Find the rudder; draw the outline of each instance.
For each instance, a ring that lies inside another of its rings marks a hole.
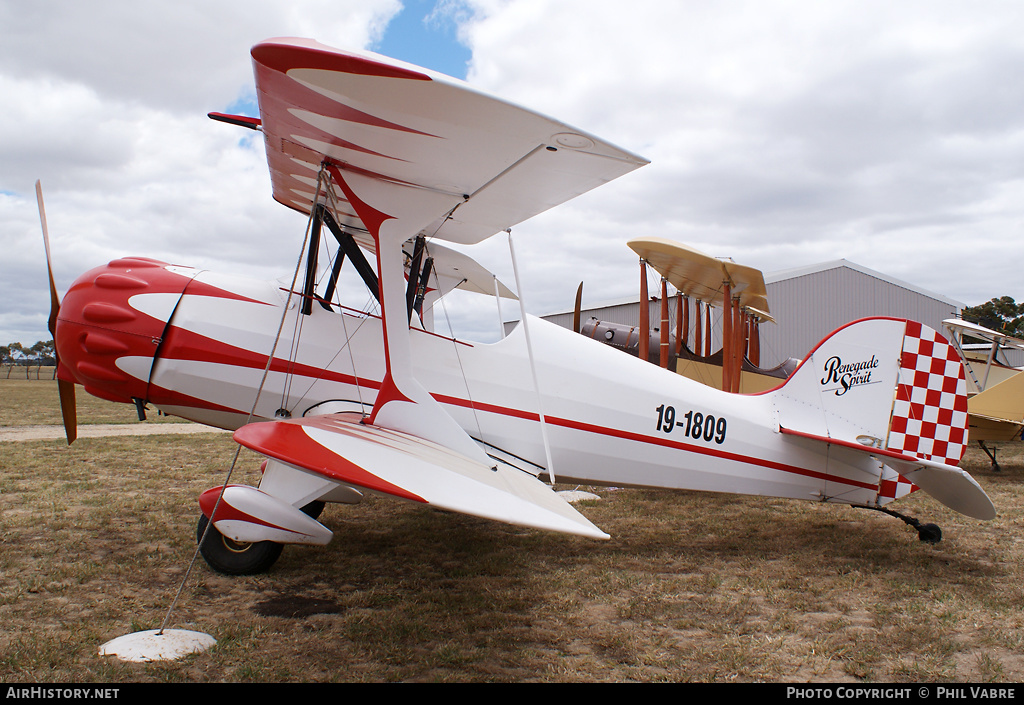
[[[968,400],[963,365],[955,348],[937,331],[915,321],[907,321],[902,354],[899,379],[890,426],[887,449],[954,466],[960,463],[968,442]]]

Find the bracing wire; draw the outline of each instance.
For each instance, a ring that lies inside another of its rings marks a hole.
[[[291,283],[271,350],[268,355],[267,361],[250,410],[247,417],[246,424],[252,421],[272,365],[291,303],[306,247],[309,239],[316,208],[311,208],[310,216]],[[177,590],[157,633],[163,634],[200,553],[201,548],[207,538],[213,523],[212,519],[207,524],[202,535],[199,539],[191,560],[187,567]],[[240,443],[236,449],[230,466],[211,514],[211,518],[215,516],[222,500],[224,491],[229,484],[241,451]],[[316,191],[313,202],[315,204],[319,201],[325,170],[321,168],[317,181]]]

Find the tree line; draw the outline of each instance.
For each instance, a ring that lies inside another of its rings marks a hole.
[[[39,341],[29,347],[17,342],[6,345],[0,345],[0,363],[6,370],[6,377],[10,378],[15,368],[24,368],[27,380],[33,367],[38,380],[41,368],[53,365],[55,374],[56,357],[54,343],[51,339],[46,341]]]
[[[965,308],[962,313],[962,318],[966,321],[1018,338],[1024,338],[1024,303],[1018,304],[1010,296],[1002,296],[977,306]]]

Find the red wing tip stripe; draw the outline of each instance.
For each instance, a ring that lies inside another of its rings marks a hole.
[[[260,130],[262,122],[259,118],[215,112],[209,112],[208,117],[214,120],[254,130]]]
[[[228,488],[215,487],[208,490],[201,495],[199,501],[201,510],[209,519],[213,519],[215,523],[222,521],[242,521],[269,528],[294,533],[299,533],[281,526],[270,523],[242,511],[225,501],[218,502],[223,490]],[[215,517],[210,516],[216,511]]]
[[[424,73],[365,57],[347,53],[310,40],[292,39],[279,39],[262,42],[252,47],[251,54],[255,61],[271,69],[284,73],[296,69],[315,69],[376,77],[426,81],[433,80]]]
[[[248,424],[238,429],[234,434],[234,439],[240,444],[257,452],[285,463],[299,467],[343,483],[421,503],[428,503],[425,499],[385,480],[332,451],[309,436],[300,423],[279,421]]]

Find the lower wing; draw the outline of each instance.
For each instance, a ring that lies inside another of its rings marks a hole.
[[[610,538],[533,475],[499,462],[487,467],[439,445],[405,433],[366,424],[341,413],[300,419],[249,424],[236,431],[234,437],[241,445],[281,462],[318,474],[342,484],[427,504],[438,508],[518,525],[604,539]]]

